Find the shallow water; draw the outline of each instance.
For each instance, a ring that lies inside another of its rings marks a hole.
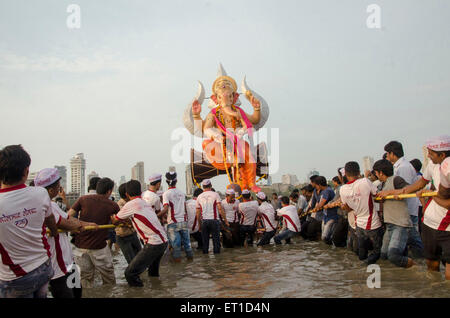
[[[370,289],[367,285],[367,278],[374,272],[366,272],[368,267],[347,249],[331,247],[321,242],[310,242],[297,237],[291,245],[222,249],[220,255],[203,255],[201,251],[195,250],[196,243],[194,243],[195,257],[193,261],[183,259],[182,263],[172,263],[167,256],[163,258],[160,270],[160,278],[148,278],[146,272],[141,275],[145,285],[143,288],[129,288],[123,274],[127,264],[121,253],[114,256],[114,262],[117,281],[117,286],[102,286],[100,277],[96,277],[96,287],[83,290],[83,297],[88,298],[134,297],[139,298],[175,297],[180,298],[198,297],[207,298],[222,297],[251,298],[274,297],[292,298],[307,297],[415,297],[450,297],[450,282],[446,282],[442,273],[427,273],[424,260],[418,260],[418,265],[409,269],[399,268],[384,260],[377,261],[381,268],[380,277],[381,287]]]

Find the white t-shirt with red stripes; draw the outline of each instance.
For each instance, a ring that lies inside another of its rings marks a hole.
[[[236,200],[232,203],[228,203],[226,199],[222,200],[222,206],[225,212],[227,220],[230,223],[234,223],[239,221],[238,214],[239,202],[240,204],[239,200]]]
[[[51,207],[51,202],[47,191],[41,187],[27,187],[25,184],[0,190],[0,253],[1,257],[0,266],[0,280],[7,281],[11,281],[21,277],[32,271],[47,261],[50,257],[50,248],[46,234],[46,228],[44,224],[45,218],[52,215]]]
[[[150,190],[146,190],[141,196],[143,200],[150,204],[155,211],[160,211],[161,209],[161,201],[159,196],[154,192]]]
[[[241,215],[240,225],[244,225],[249,226],[255,225],[259,206],[257,201],[246,201],[248,202],[243,202],[239,203],[239,211]]]
[[[163,193],[163,204],[164,206],[168,205],[169,206],[167,222],[170,224],[180,222],[187,222],[187,216],[185,206],[185,194],[178,189],[172,187]]]
[[[131,218],[134,227],[139,236],[144,242],[145,244],[158,245],[167,242],[167,236],[163,226],[161,224],[155,212],[147,202],[140,198],[135,198],[125,204],[115,217],[120,220]]]
[[[284,224],[287,229],[294,232],[300,232],[301,226],[301,225],[296,207],[291,205],[288,205],[278,210],[277,214],[283,217]]]
[[[50,246],[51,256],[51,261],[54,272],[54,277],[53,275],[52,280],[62,277],[70,271],[73,264],[73,258],[72,247],[69,239],[67,233],[59,233],[58,237],[48,237],[48,242]],[[60,209],[57,203],[51,201],[51,209],[56,221],[59,226],[62,218],[68,219],[68,214]]]
[[[438,204],[430,198],[425,206],[423,210],[423,223],[432,228],[436,230],[445,231],[450,231],[450,210],[448,210]],[[428,182],[432,181],[436,189],[439,189],[440,181],[441,169],[441,165],[429,162],[423,174],[423,179]]]
[[[374,197],[378,191],[376,187],[368,178],[361,178],[348,183],[340,187],[340,193],[341,201],[349,206],[353,210],[356,220],[357,227],[367,230],[374,230],[382,226],[378,213],[374,207]]]
[[[197,198],[196,203],[196,208],[200,208],[203,221],[204,220],[219,220],[219,211],[217,206],[221,203],[221,199],[219,194],[210,190],[206,190],[200,194]]]
[[[277,222],[275,219],[276,212],[271,204],[267,202],[262,202],[260,206],[258,208],[258,213],[262,218],[265,228],[266,231],[269,232],[276,230],[277,226]]]
[[[441,163],[440,170],[440,182],[442,186],[446,188],[450,188],[450,157],[448,157]]]
[[[194,233],[198,232],[199,228],[199,223],[197,219],[196,212],[196,199],[191,199],[187,201],[186,202],[187,222],[190,233]]]

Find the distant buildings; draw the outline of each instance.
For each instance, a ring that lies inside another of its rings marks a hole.
[[[119,186],[118,186],[115,181],[114,183],[114,187],[112,193],[112,197],[114,197],[114,201],[116,202],[120,200],[120,195],[118,190]]]
[[[72,206],[80,196],[80,194],[78,193],[71,192],[66,194],[66,198],[70,206]]]
[[[319,171],[318,171],[314,169],[310,171],[307,175],[307,182],[309,182],[311,176],[312,177],[314,175],[320,175]]]
[[[363,169],[365,169],[361,172],[363,173],[367,170],[372,171],[373,166],[374,162],[374,161],[373,157],[368,156],[364,156],[366,157],[363,157]]]
[[[86,161],[83,153],[78,153],[70,160],[71,172],[71,193],[78,193],[80,196],[85,194],[85,180]]]
[[[56,166],[56,165],[53,167],[57,169],[59,174],[61,178],[60,182],[60,186],[64,189],[65,192],[67,192],[67,171],[66,166]]]
[[[90,180],[95,177],[99,177],[98,173],[94,172],[96,171],[90,171],[92,172],[88,174],[87,179],[88,185],[90,181]]]
[[[298,184],[299,182],[296,175],[288,174],[282,176],[282,184],[288,185],[292,185],[294,186]]]
[[[290,192],[295,188],[293,185],[289,184],[277,183],[273,183],[273,184],[265,186],[260,186],[261,190],[268,196],[271,198],[272,193],[275,192],[279,195],[289,195]]]
[[[145,191],[147,187],[145,182],[144,169],[144,162],[137,162],[136,165],[133,166],[131,170],[131,179],[139,181],[141,184],[141,190],[144,191]]]
[[[119,187],[122,183],[123,184],[127,182],[125,176],[121,176],[119,183]]]
[[[33,181],[36,176],[38,172],[30,172],[27,179],[26,184],[27,185],[29,185],[31,181]]]

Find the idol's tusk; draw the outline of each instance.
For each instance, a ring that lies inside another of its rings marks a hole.
[[[197,94],[195,98],[199,103],[201,105],[203,102],[205,98],[205,90],[203,85],[199,80],[198,82],[199,84]]]
[[[247,84],[246,80],[246,76],[245,75],[241,85],[241,90],[242,90],[244,95],[248,95],[246,94],[251,93],[251,91]]]

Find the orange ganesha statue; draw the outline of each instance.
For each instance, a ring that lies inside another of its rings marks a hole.
[[[242,110],[235,80],[227,75],[222,65],[220,65],[217,77],[212,86],[212,93],[209,104],[210,111],[204,120],[201,116],[201,106],[205,98],[205,89],[200,81],[198,92],[192,103],[188,105],[184,113],[183,119],[186,129],[196,136],[205,138],[202,143],[203,154],[212,166],[221,171],[226,170],[230,183],[238,184],[241,189],[248,189],[254,192],[260,191],[256,184],[256,159],[252,153],[249,143],[244,138],[245,134],[251,139],[254,132],[262,128],[269,116],[269,109],[267,104],[261,96],[248,88],[245,77],[242,82],[241,89],[243,94],[253,107],[253,113],[249,114]]]

